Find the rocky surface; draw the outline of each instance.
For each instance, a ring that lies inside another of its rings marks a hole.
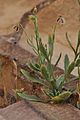
[[[80,111],[77,109],[69,105],[52,105],[54,106],[46,104],[38,103],[27,102],[21,101],[22,102],[15,103],[15,104],[1,110],[0,111],[0,120],[65,120],[63,119],[68,120],[80,120]]]
[[[52,62],[54,64],[55,61],[58,56],[59,56],[60,52],[62,52],[62,58],[59,65],[62,69],[63,67],[63,59],[66,52],[72,60],[73,56],[73,54],[71,50],[66,41],[65,33],[68,32],[69,34],[70,39],[74,47],[75,47],[76,42],[78,33],[80,26],[80,7],[77,1],[78,0],[56,0],[53,4],[48,7],[47,7],[41,11],[38,15],[38,19],[40,28],[41,34],[43,38],[43,42],[46,43],[47,41],[47,35],[51,33],[52,26],[54,27],[56,23],[57,18],[61,15],[64,21],[64,22],[62,25],[60,21],[57,27],[56,34],[56,40],[55,46],[56,46],[54,50],[54,54]],[[13,0],[15,1],[9,0],[5,0],[5,2],[2,0],[0,0],[0,34],[7,34],[12,32],[13,31],[14,31],[13,27],[18,23],[23,14],[24,13],[29,10],[37,4],[43,1],[44,0],[34,0],[36,1],[30,0],[31,1],[25,0]],[[20,46],[32,52],[32,50],[26,42],[26,37],[24,33],[19,43]],[[28,35],[29,36],[33,35],[33,25],[30,21],[26,28],[26,31]]]

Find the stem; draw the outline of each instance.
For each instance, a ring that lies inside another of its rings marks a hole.
[[[79,80],[80,82],[80,66],[78,66],[78,70]]]

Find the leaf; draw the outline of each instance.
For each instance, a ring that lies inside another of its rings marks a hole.
[[[50,99],[52,97],[55,96],[54,90],[49,89],[45,89],[45,93],[48,97],[49,96]]]
[[[77,53],[78,49],[80,45],[80,32],[79,30],[78,36],[78,40],[76,50],[76,55]]]
[[[68,34],[67,32],[66,34],[66,38],[69,45],[73,51],[75,55],[76,52],[69,39]]]
[[[78,43],[80,46],[80,32],[79,30],[78,37]]]
[[[65,101],[70,97],[72,93],[68,91],[64,91],[66,92],[63,92],[57,96],[51,98],[52,100],[50,101],[53,101],[55,103],[60,103]]]
[[[46,60],[43,54],[42,54],[40,51],[39,56],[40,65],[45,63],[45,59]]]
[[[48,81],[50,81],[49,75],[47,70],[44,64],[43,66],[42,64],[41,68],[41,72],[44,78]]]
[[[57,88],[56,85],[56,80],[57,79],[53,78],[50,80],[52,87],[52,91],[54,91],[55,92]]]
[[[32,82],[41,84],[42,85],[46,86],[47,85],[43,83],[45,82],[41,79],[37,77],[36,79],[36,76],[32,76],[31,74],[26,71],[22,69],[21,68],[21,73],[29,80],[27,81],[32,81]]]
[[[56,86],[59,91],[61,91],[64,83],[65,78],[64,80],[64,75],[62,75],[56,79]]]
[[[80,66],[78,66],[78,72],[79,82],[80,84]],[[79,86],[80,88],[80,85]]]
[[[37,45],[38,45],[38,41],[41,39],[39,29],[38,27],[37,16],[34,22],[35,29],[35,33],[36,41]],[[37,46],[37,47],[38,47],[39,46]]]
[[[23,92],[17,92],[17,95],[22,98],[26,100],[37,102],[41,102],[41,99],[36,96],[32,95],[27,95],[27,93]]]
[[[58,64],[61,58],[62,54],[61,52],[54,66],[56,67]]]
[[[35,37],[37,48],[38,54],[39,52],[39,42],[41,39],[39,30],[38,26],[37,17],[36,15],[30,15],[29,18],[30,19],[33,21],[34,25]]]
[[[67,71],[66,72],[66,76],[68,77],[71,73],[73,70],[75,66],[75,63],[73,61],[68,67]]]
[[[27,40],[27,44],[28,43],[30,47],[32,47],[33,50],[36,54],[37,56],[38,52],[38,51],[33,42],[33,41],[28,38]]]
[[[50,62],[48,56],[47,51],[44,47],[41,41],[39,43],[39,47],[40,51],[44,56],[47,60],[49,62]]]
[[[69,58],[67,54],[66,53],[64,60],[64,66],[65,72],[66,72],[69,65]]]
[[[50,34],[48,40],[49,52],[50,60],[50,62],[53,54],[54,42],[54,38],[55,38],[53,34],[53,38]]]
[[[54,75],[53,74],[53,66],[50,62],[47,66],[47,69],[50,76]]]
[[[77,60],[75,64],[75,66],[78,66],[76,67],[80,66],[80,58],[78,59]]]
[[[35,71],[40,71],[40,69],[39,65],[34,63],[30,63],[29,66]]]

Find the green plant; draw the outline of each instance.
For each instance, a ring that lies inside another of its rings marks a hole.
[[[54,74],[54,70],[58,63],[59,63],[61,56],[61,52],[59,56],[59,57],[54,65],[54,67],[51,62],[53,54],[54,44],[55,34],[55,30],[52,35],[49,35],[48,39],[48,43],[44,45],[41,38],[39,30],[37,21],[37,17],[34,15],[30,15],[29,19],[31,19],[32,20],[34,24],[35,34],[34,39],[36,42],[36,46],[34,45],[33,40],[29,39],[27,41],[30,46],[31,46],[38,58],[38,62],[32,61],[27,65],[30,70],[34,72],[34,74],[32,74],[26,70],[26,71],[22,69],[21,68],[21,72],[28,80],[34,82],[32,83],[37,83],[41,85],[42,85],[42,91],[47,97],[48,95],[48,99],[46,100],[44,100],[38,96],[32,96],[28,95],[25,91],[21,90],[16,90],[16,93],[21,97],[24,99],[29,100],[41,102],[50,102],[57,103],[65,101],[69,98],[72,93],[69,91],[63,91],[63,87],[65,82],[65,78],[66,78],[64,74],[60,76],[57,78],[55,78]],[[71,69],[67,70],[67,68],[66,68],[69,61],[68,62],[68,58],[66,55],[65,60],[65,70],[67,74],[66,75],[70,74],[71,73]]]
[[[78,75],[74,80],[76,79],[79,80],[77,84],[77,86],[75,90],[74,89],[72,95],[73,93],[73,98],[72,103],[77,107],[80,109],[80,32],[79,30],[78,36],[78,40],[75,48],[73,47],[70,41],[67,32],[66,35],[67,41],[72,50],[74,54],[74,58],[71,63],[69,60],[69,59],[68,55],[65,55],[64,64],[64,69],[65,73],[64,71],[65,80],[68,81],[69,81],[69,77],[72,71],[73,71],[76,67],[78,71]]]
[[[79,71],[79,66],[80,66],[80,30],[78,34],[78,41],[77,42],[76,48],[73,47],[69,39],[69,40],[68,33],[66,33],[66,38],[69,45],[70,46],[74,54],[74,57],[71,63],[67,54],[65,55],[65,58],[64,58],[64,75],[65,75],[65,80],[68,81],[70,75],[75,68],[78,68],[78,71]],[[80,75],[78,74],[79,75],[77,79],[79,79]],[[78,72],[79,73],[79,72]]]

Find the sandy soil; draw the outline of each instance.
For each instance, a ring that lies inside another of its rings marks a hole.
[[[63,65],[62,61],[65,53],[68,53],[71,59],[73,58],[73,54],[66,41],[65,37],[65,33],[68,32],[70,36],[71,41],[73,45],[74,46],[75,46],[77,38],[77,35],[80,28],[80,22],[79,18],[80,12],[80,6],[78,4],[77,0],[57,0],[55,3],[41,11],[38,15],[40,30],[42,35],[44,39],[43,41],[46,43],[47,41],[47,34],[50,34],[52,26],[54,26],[58,17],[61,15],[65,20],[65,23],[63,25],[59,24],[58,25],[56,33],[56,46],[53,59],[54,59],[55,62],[56,57],[58,57],[60,52],[64,53],[63,54],[62,59],[60,63],[60,66],[63,67]],[[44,0],[4,0],[6,1],[0,0],[0,34],[5,34],[9,33],[13,31],[13,26],[17,23],[18,23],[23,13],[29,10],[38,3]],[[26,43],[25,35],[23,35],[21,40],[19,44],[26,49],[27,49],[32,52],[32,51],[28,45],[24,43]],[[33,31],[33,28],[32,23],[29,23],[29,24],[26,29],[27,33],[30,35],[32,35]]]

